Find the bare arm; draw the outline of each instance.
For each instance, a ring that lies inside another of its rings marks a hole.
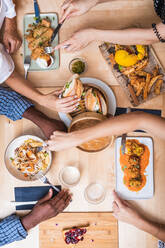
[[[160,138],[165,139],[165,122],[164,118],[138,111],[133,113],[125,114],[115,117],[113,117],[93,127],[65,134],[61,132],[54,132],[54,135],[51,136],[51,140],[48,141],[49,149],[54,150],[60,150],[65,149],[76,146],[93,139],[108,136],[117,135],[115,136],[121,135],[124,133],[128,133],[135,130],[140,129],[152,134]]]
[[[61,99],[58,97],[61,92],[60,90],[57,90],[49,94],[45,95],[39,92],[38,90],[31,86],[31,82],[27,80],[24,79],[20,74],[15,71],[14,71],[10,77],[6,80],[6,84],[14,90],[24,96],[38,103],[43,106],[50,108],[58,112],[62,112],[66,113],[71,112],[75,110],[79,100],[76,96],[72,96],[64,98],[61,98]]]
[[[114,43],[124,45],[132,45],[141,44],[148,45],[159,41],[154,32],[152,28],[147,29],[137,28],[129,28],[131,29],[117,30],[96,30],[94,31],[94,35],[96,38],[96,40],[99,40]],[[161,23],[160,22],[157,26],[157,28],[162,37],[165,37],[165,25]]]
[[[153,221],[148,219],[139,213],[132,204],[128,201],[123,200],[120,198],[119,197],[116,192],[113,192],[114,199],[112,207],[113,209],[113,213],[114,217],[118,219],[120,221],[125,222],[134,226],[148,233],[165,242],[165,225],[154,222]]]

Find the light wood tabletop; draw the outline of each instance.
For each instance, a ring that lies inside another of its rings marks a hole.
[[[114,166],[114,145],[97,154],[87,154],[75,148],[69,150],[56,153],[52,168],[47,174],[54,183],[58,182],[58,178],[57,174],[61,167],[67,165],[76,164],[80,167],[82,175],[80,183],[80,187],[81,193],[89,181],[93,181],[96,177],[92,175],[94,169],[100,181],[106,185],[107,189],[107,198],[101,205],[95,206],[95,210],[92,205],[86,205],[85,201],[81,205],[78,196],[83,200],[83,195],[76,192],[76,187],[72,189],[75,197],[79,201],[70,205],[67,211],[73,212],[84,211],[112,211],[112,196],[111,192],[115,185]],[[122,28],[132,26],[148,27],[154,22],[158,22],[159,20],[154,12],[152,0],[118,0],[99,5],[83,16],[67,21],[60,32],[60,41],[67,39],[75,31],[87,27],[94,27],[106,29],[114,28]],[[68,64],[72,58],[80,56],[86,59],[88,65],[88,69],[83,76],[94,77],[102,80],[111,86],[116,96],[118,107],[128,107],[130,105],[123,91],[118,84],[112,73],[99,52],[98,43],[94,42],[82,51],[70,54],[62,50],[60,52],[60,67],[57,71],[43,72],[42,73],[36,72],[29,73],[29,78],[34,86],[43,88],[42,91],[49,92],[58,86],[62,86],[71,75],[68,68]],[[1,139],[0,154],[0,175],[1,173],[0,202],[1,207],[0,214],[0,219],[14,212],[14,208],[10,206],[9,202],[14,199],[13,188],[17,186],[42,185],[38,182],[22,182],[15,179],[9,174],[5,167],[4,160],[4,154],[6,147],[11,140],[16,137],[25,134],[33,134],[43,138],[41,131],[29,121],[25,120],[21,120],[16,122],[10,121],[6,118],[0,115],[0,135]],[[164,201],[165,189],[164,185],[165,171],[164,163],[165,159],[165,142],[154,137],[154,166],[155,194],[153,198],[149,200],[141,200],[134,203],[145,215],[151,218],[162,222],[165,221]],[[119,248],[155,248],[157,240],[151,236],[129,225],[119,222]],[[20,1],[15,0],[17,13],[18,30],[22,36],[23,26],[23,16],[27,13],[33,13],[33,2],[29,0]],[[165,116],[165,96],[162,95],[140,106],[140,108],[158,109],[162,110],[162,116]],[[42,12],[55,12],[59,13],[60,6],[62,1],[46,0],[38,1]],[[165,67],[165,45],[157,43],[153,46],[163,66]],[[18,71],[23,75],[24,74],[23,67],[22,48],[13,57]],[[35,248],[39,247],[37,241],[39,238],[38,233],[31,231],[30,235],[34,238],[23,242],[21,247],[34,247],[34,239],[36,243]],[[44,112],[52,117],[56,117],[57,113],[38,107]],[[14,244],[8,247],[17,248],[19,244]],[[100,163],[102,166],[102,174],[100,177]],[[74,213],[69,214],[74,218]]]

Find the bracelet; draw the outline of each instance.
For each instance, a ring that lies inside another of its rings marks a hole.
[[[165,39],[162,38],[158,31],[155,23],[153,23],[152,26],[152,28],[155,34],[159,41],[164,43],[165,41]]]

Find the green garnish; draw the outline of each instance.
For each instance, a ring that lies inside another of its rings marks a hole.
[[[51,18],[54,20],[55,20],[55,17]]]
[[[124,66],[118,65],[119,70],[122,71],[123,67]]]
[[[71,83],[72,82],[67,82],[65,86],[65,88],[69,88],[69,87]]]
[[[44,155],[46,158],[48,155],[48,153],[45,152]]]
[[[103,114],[102,111],[98,111],[100,110],[96,111],[101,114]]]
[[[42,46],[43,44],[43,42],[39,42],[39,46]]]
[[[84,91],[82,94],[82,96],[85,96],[86,92]]]
[[[96,97],[96,93],[94,92],[92,92],[95,97]]]
[[[122,168],[123,172],[127,167],[126,165]]]
[[[14,160],[11,156],[10,159],[12,162]]]
[[[33,17],[33,19],[36,21],[41,19],[38,17]]]
[[[141,167],[139,165],[135,165],[134,167],[139,169]]]

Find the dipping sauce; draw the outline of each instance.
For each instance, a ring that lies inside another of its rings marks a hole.
[[[74,59],[70,62],[69,67],[70,71],[75,74],[80,74],[84,72],[86,68],[86,64],[84,60],[83,62],[83,59],[79,58],[76,58]]]
[[[50,60],[47,60],[43,58],[37,58],[36,61],[37,65],[38,63],[38,66],[44,69],[46,69],[50,67],[53,63],[54,61],[52,57],[50,55]]]

